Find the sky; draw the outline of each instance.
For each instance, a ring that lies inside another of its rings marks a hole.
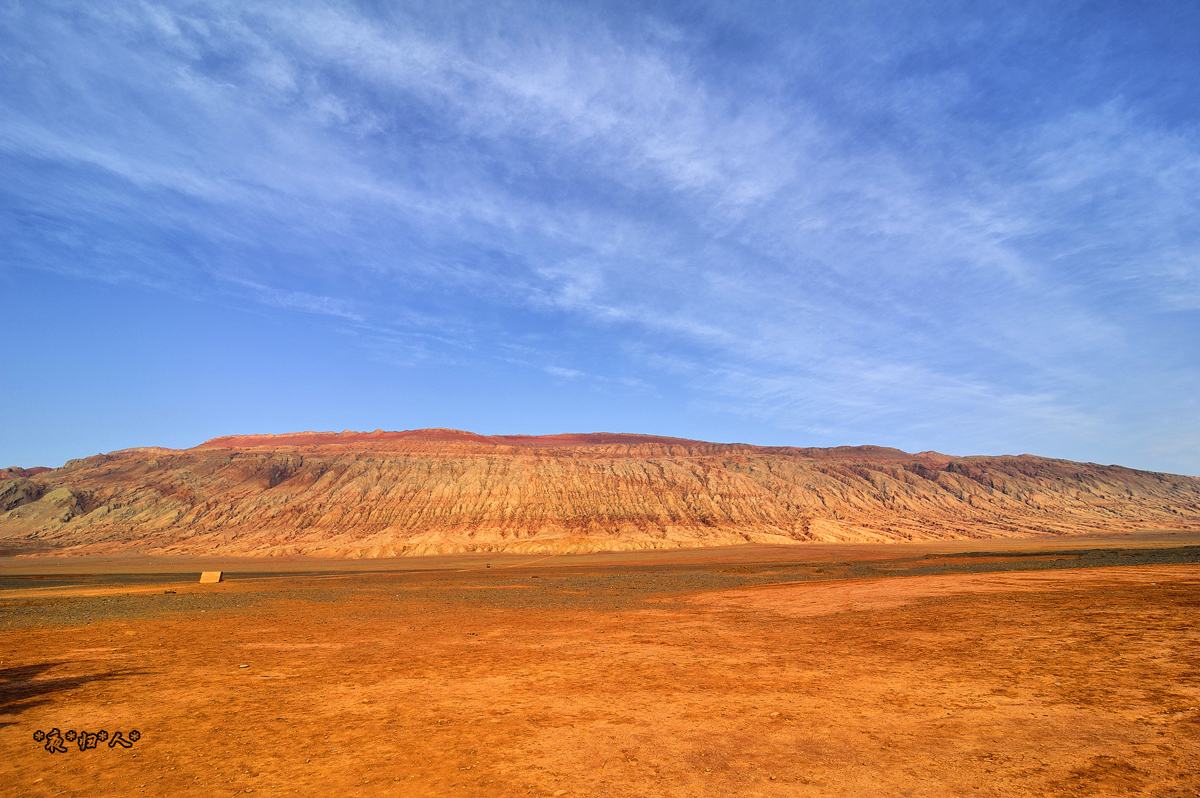
[[[1200,476],[1200,3],[1182,2],[1059,2],[565,3],[201,2],[0,0],[0,313],[7,356],[0,383],[0,466],[61,465],[66,459],[135,446],[188,447],[222,434],[450,427],[491,435],[615,431],[770,445],[880,445],[961,455],[1026,453]]]

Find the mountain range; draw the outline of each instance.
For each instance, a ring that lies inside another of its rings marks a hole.
[[[70,461],[62,467],[0,470],[0,555],[124,553],[365,558],[477,551],[556,553],[726,545],[739,543],[872,542],[1071,535],[1092,532],[1200,529],[1200,478],[1030,456],[953,456],[869,446],[822,448],[766,447],[640,435],[604,433],[539,436],[483,436],[457,430],[429,429],[394,432],[312,432],[215,438],[191,449],[135,448]]]

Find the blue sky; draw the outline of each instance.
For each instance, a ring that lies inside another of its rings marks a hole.
[[[876,444],[957,454],[1022,452],[1200,475],[1200,7],[1197,3],[592,3],[56,2],[0,2],[0,295],[8,362],[0,389],[0,465],[58,465],[68,458],[137,445],[191,446],[216,434],[453,426],[487,434],[624,431],[763,444]]]

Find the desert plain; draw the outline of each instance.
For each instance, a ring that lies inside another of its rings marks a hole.
[[[1140,530],[1125,534],[881,544],[758,545],[563,555],[501,553],[347,561],[130,555],[0,559],[0,788],[4,795],[675,796],[1200,795],[1200,532]],[[140,732],[130,746],[101,743],[84,751],[66,732],[99,732]],[[59,729],[65,751],[51,752],[34,734]],[[201,570],[224,570],[224,582],[199,585]]]

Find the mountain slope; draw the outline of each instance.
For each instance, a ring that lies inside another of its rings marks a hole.
[[[365,557],[480,550],[559,552],[716,545],[746,542],[871,541],[1058,535],[1105,530],[1200,528],[1200,479],[1034,457],[954,457],[928,452],[915,455],[875,446],[810,449],[722,444],[638,435],[481,436],[452,429],[397,432],[321,433],[217,438],[189,450],[131,449],[70,462],[60,469],[37,473],[10,469],[0,483],[0,550],[9,553],[207,553]]]

